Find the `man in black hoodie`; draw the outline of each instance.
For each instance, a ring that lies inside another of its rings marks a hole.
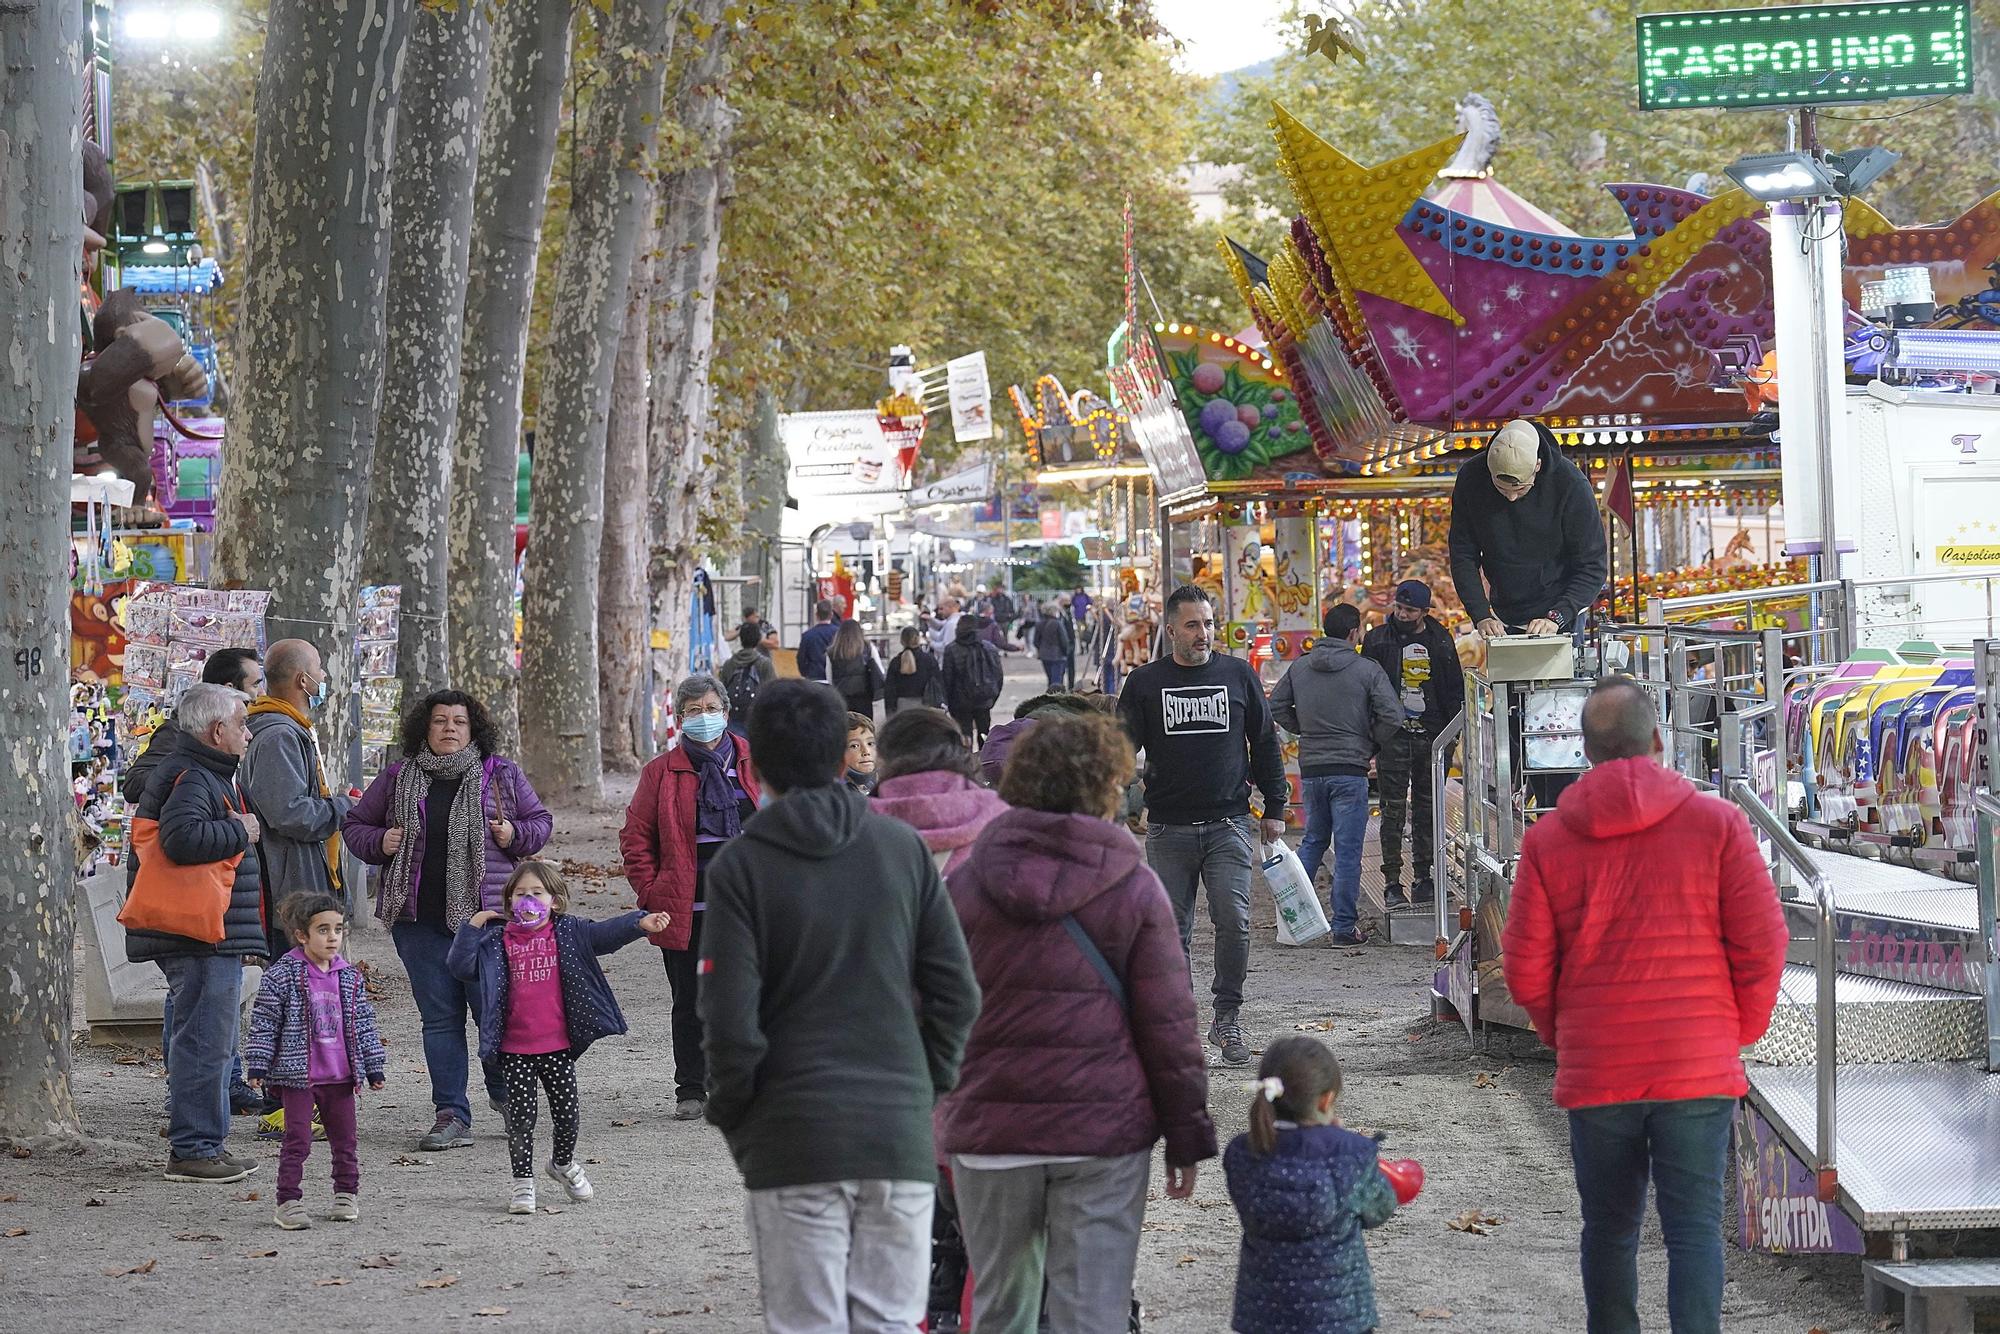
[[[842,785],[849,722],[841,698],[828,685],[786,679],[762,688],[750,721],[750,745],[771,800],[716,857],[708,871],[699,1004],[708,1069],[707,1119],[723,1131],[750,1194],[749,1214],[767,1327],[774,1331],[846,1329],[852,1313],[868,1315],[868,1328],[914,1329],[925,1316],[936,1167],[931,1119],[936,1099],[957,1084],[960,1060],[980,1002],[961,926],[928,849],[914,828],[870,810],[868,800]]]
[[[1390,619],[1367,634],[1362,652],[1382,667],[1400,698],[1404,716],[1401,728],[1385,742],[1375,762],[1381,802],[1380,838],[1386,904],[1401,891],[1403,833],[1406,816],[1410,819],[1414,869],[1408,900],[1419,904],[1431,900],[1434,845],[1431,760],[1435,738],[1463,708],[1465,682],[1451,635],[1429,613],[1432,595],[1425,583],[1412,579],[1397,585]]]
[[[1461,466],[1453,490],[1449,548],[1452,577],[1461,602],[1481,635],[1491,639],[1517,629],[1536,635],[1570,634],[1579,617],[1595,601],[1607,574],[1606,544],[1593,490],[1579,469],[1562,455],[1548,429],[1525,419],[1514,419],[1496,432],[1488,450]]]

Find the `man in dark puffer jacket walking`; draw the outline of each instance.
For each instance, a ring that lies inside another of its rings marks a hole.
[[[239,691],[201,683],[188,689],[176,713],[185,736],[180,747],[159,763],[134,818],[158,822],[158,856],[183,868],[215,863],[239,856],[219,944],[137,929],[126,933],[127,960],[157,963],[166,976],[173,1016],[169,1038],[170,1155],[167,1180],[198,1183],[237,1182],[255,1169],[255,1160],[231,1156],[224,1147],[229,1129],[228,1072],[237,1048],[242,959],[266,953],[260,863],[255,846],[261,831],[236,782],[237,768],[248,743],[247,700]]]

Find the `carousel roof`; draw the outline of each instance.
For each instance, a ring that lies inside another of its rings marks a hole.
[[[1457,213],[1518,231],[1569,237],[1579,234],[1488,175],[1471,178],[1445,178],[1427,194],[1431,200]]]

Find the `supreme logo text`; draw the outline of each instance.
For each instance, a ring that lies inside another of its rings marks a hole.
[[[1230,709],[1227,686],[1171,687],[1162,689],[1162,708],[1164,731],[1170,735],[1205,732],[1227,732],[1230,725]]]

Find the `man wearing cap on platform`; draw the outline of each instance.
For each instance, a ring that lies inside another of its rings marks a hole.
[[[1380,841],[1386,904],[1392,904],[1401,886],[1405,817],[1410,821],[1414,872],[1407,896],[1411,903],[1426,903],[1432,898],[1433,826],[1432,751],[1435,738],[1464,707],[1463,673],[1451,635],[1429,614],[1433,597],[1427,583],[1412,578],[1397,585],[1390,619],[1367,634],[1362,653],[1383,668],[1403,707],[1402,727],[1383,744],[1375,759],[1381,803]]]
[[[1517,630],[1536,635],[1569,634],[1601,589],[1607,573],[1606,545],[1593,491],[1581,471],[1562,455],[1548,429],[1535,422],[1515,418],[1495,433],[1487,450],[1460,467],[1453,491],[1449,548],[1452,577],[1461,602],[1481,635],[1489,639]]]

